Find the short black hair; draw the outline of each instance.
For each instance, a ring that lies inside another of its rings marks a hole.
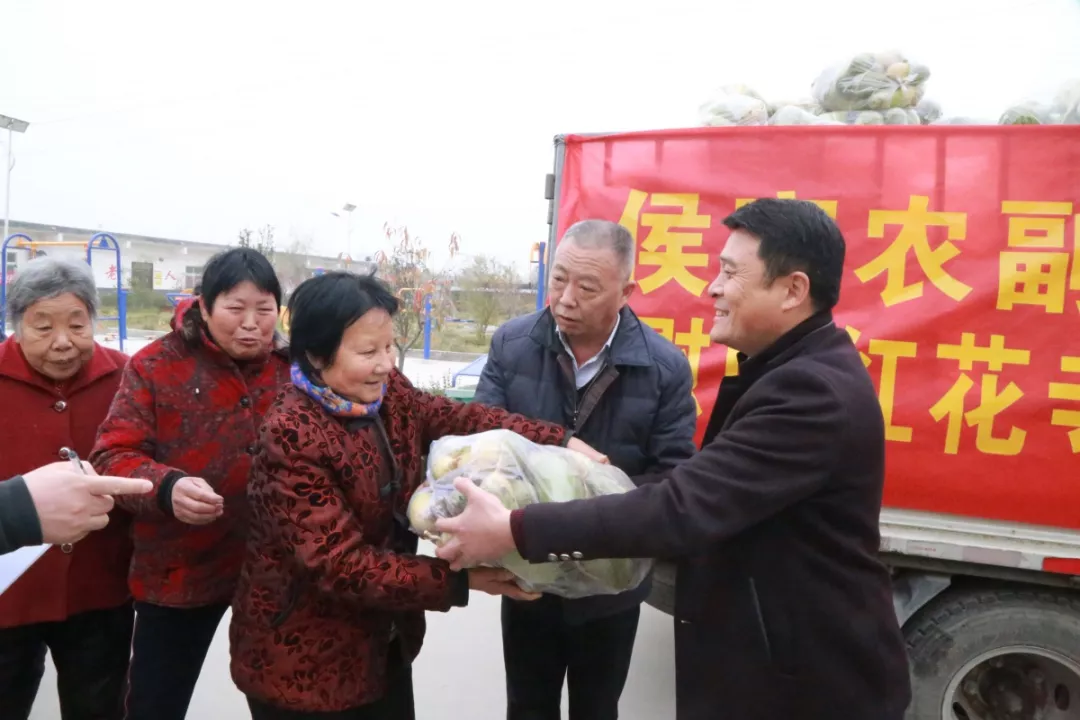
[[[282,297],[281,285],[274,269],[269,260],[258,251],[250,248],[232,248],[214,255],[206,264],[201,279],[196,285],[195,291],[201,298],[202,305],[207,312],[211,311],[218,296],[228,292],[244,282],[250,282],[261,291],[272,295],[280,308]]]
[[[810,282],[810,297],[816,311],[831,310],[839,302],[846,248],[846,243],[838,226],[828,214],[814,203],[805,200],[764,198],[750,203],[738,209],[722,221],[727,228],[744,230],[759,239],[758,256],[765,265],[765,283],[770,284],[777,278],[799,271],[806,273]]]
[[[299,285],[290,297],[288,305],[290,336],[289,352],[291,361],[298,364],[308,378],[314,378],[317,373],[309,358],[315,358],[328,365],[332,364],[346,329],[372,309],[382,309],[392,316],[399,310],[399,301],[389,289],[372,274],[361,275],[345,271],[332,271],[306,280]]]

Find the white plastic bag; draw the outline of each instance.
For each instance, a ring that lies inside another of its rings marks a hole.
[[[596,463],[580,453],[560,447],[538,445],[509,430],[494,430],[467,436],[447,436],[433,443],[429,451],[427,479],[409,500],[408,515],[412,531],[439,544],[448,540],[433,533],[436,519],[453,517],[464,511],[467,500],[452,486],[458,477],[468,477],[481,488],[497,496],[507,509],[518,509],[537,502],[558,502],[622,493],[636,487],[627,475],[613,466]],[[528,591],[549,593],[567,598],[622,593],[638,587],[648,575],[654,563],[647,559],[609,559],[532,564],[514,551],[493,565],[510,570],[518,579],[519,586]]]
[[[710,98],[699,107],[699,124],[706,126],[744,126],[765,125],[769,117],[768,105],[759,95],[749,88],[737,85],[723,87],[714,92]]]
[[[1061,87],[1052,99],[1029,99],[1015,104],[1006,109],[998,120],[998,124],[1009,125],[1046,124],[1080,124],[1080,80],[1072,80]]]
[[[775,113],[769,118],[768,125],[837,125],[843,124],[834,119],[816,115],[805,109],[792,105],[787,105],[777,109]]]
[[[891,51],[880,53],[862,53],[846,62],[835,65],[822,72],[812,85],[812,94],[823,109],[830,112],[847,111],[884,111],[894,108],[915,108],[925,93],[925,83],[931,74],[928,67],[910,61],[899,52]]]

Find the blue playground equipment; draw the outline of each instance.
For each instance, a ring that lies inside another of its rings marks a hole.
[[[100,232],[95,234],[87,241],[36,241],[27,235],[20,233],[13,234],[5,238],[0,248],[0,335],[6,336],[6,323],[7,313],[6,304],[7,282],[7,254],[10,249],[23,249],[31,251],[31,257],[39,248],[62,247],[80,247],[85,249],[87,264],[93,266],[93,251],[98,250],[112,251],[115,257],[117,300],[118,312],[116,316],[98,317],[97,321],[117,321],[118,328],[119,349],[123,352],[127,337],[126,316],[127,305],[126,291],[122,286],[122,272],[121,251],[118,241],[109,233]]]
[[[545,302],[546,278],[546,256],[547,242],[539,242],[534,244],[533,249],[536,259],[530,262],[537,264],[537,291],[536,310],[543,310]]]

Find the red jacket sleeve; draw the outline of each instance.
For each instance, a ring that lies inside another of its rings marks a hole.
[[[183,471],[154,461],[156,442],[156,423],[154,413],[154,389],[143,373],[141,363],[134,358],[125,368],[119,388],[106,418],[99,429],[96,441],[89,460],[99,474],[147,479],[155,485],[153,492],[146,495],[116,496],[116,505],[136,515],[165,512],[157,499],[163,484],[185,475]]]
[[[505,429],[513,431],[533,442],[544,445],[564,445],[569,437],[565,428],[557,424],[531,419],[519,414],[511,413],[501,408],[487,406],[477,402],[465,403],[442,396],[430,394],[413,387],[402,374],[396,379],[403,384],[407,394],[414,396],[411,401],[417,408],[419,417],[424,426],[422,436],[423,447],[427,447],[433,442],[446,435],[467,435],[495,429]]]
[[[290,424],[284,415],[269,418],[260,430],[261,442],[248,491],[253,524],[269,535],[271,543],[302,566],[319,591],[356,604],[360,608],[391,611],[448,610],[454,602],[456,576],[445,561],[435,558],[391,552],[367,544],[359,519],[333,478],[344,458],[327,453],[329,445],[324,433],[314,426]]]

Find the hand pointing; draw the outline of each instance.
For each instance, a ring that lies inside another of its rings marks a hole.
[[[39,518],[44,542],[52,544],[74,543],[93,531],[107,527],[109,513],[114,506],[113,496],[124,494],[144,494],[152,491],[152,482],[145,480],[97,475],[88,463],[83,463],[86,474],[75,471],[69,462],[60,462],[47,465],[24,474],[23,478],[29,491]]]

